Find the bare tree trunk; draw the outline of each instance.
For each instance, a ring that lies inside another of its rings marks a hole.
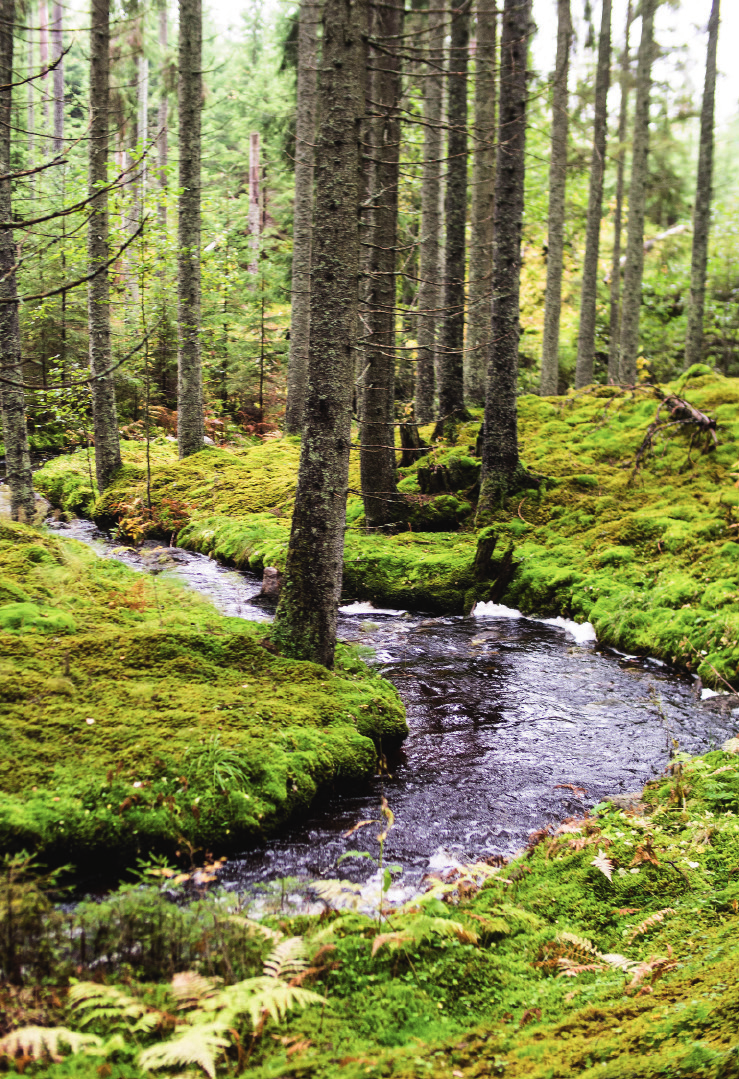
[[[603,0],[596,76],[594,124],[585,251],[583,269],[575,385],[577,389],[593,382],[598,264],[607,132],[607,98],[610,85],[611,39],[611,0]]]
[[[635,385],[637,377],[636,361],[639,349],[639,324],[644,256],[645,191],[648,171],[649,137],[649,119],[651,88],[651,69],[655,52],[653,36],[654,16],[658,0],[642,0],[642,28],[638,59],[631,175],[629,195],[627,243],[622,305],[619,379],[623,385]]]
[[[291,317],[285,429],[287,433],[299,433],[302,427],[308,372],[308,356],[310,332],[310,276],[315,134],[316,125],[317,39],[318,6],[315,0],[302,0],[299,13],[296,134],[295,145],[295,182],[291,298]]]
[[[63,153],[64,133],[64,64],[61,60],[55,68],[53,73],[54,103],[53,153],[55,156]],[[58,0],[54,0],[53,9],[53,20],[51,30],[52,60],[57,61],[63,52],[63,26],[62,5]]]
[[[620,87],[620,102],[618,132],[618,155],[615,208],[614,213],[614,235],[611,268],[609,330],[608,384],[613,385],[617,384],[619,379],[620,296],[621,270],[621,242],[626,144],[628,117],[628,106],[630,71],[630,30],[633,19],[632,10],[632,0],[628,0],[624,46],[621,58]]]
[[[42,72],[48,68],[49,60],[48,16],[47,0],[39,0],[39,49],[41,68]],[[45,130],[49,130],[49,111],[48,74],[45,74],[41,82],[43,106],[43,115]]]
[[[700,143],[694,215],[690,294],[685,353],[685,368],[702,361],[703,345],[703,327],[713,175],[715,90],[716,80],[716,61],[720,0],[713,0],[708,29],[709,33],[701,116]]]
[[[467,100],[470,0],[466,0],[452,14],[448,87],[448,163],[444,212],[446,227],[443,316],[439,356],[439,421],[436,432],[442,434],[447,420],[468,418],[464,402],[465,259],[467,192]]]
[[[137,137],[141,147],[142,155],[146,152],[148,137],[148,101],[149,79],[149,60],[141,54],[138,58],[137,113]],[[143,157],[138,180],[139,188],[139,202],[140,208],[139,219],[143,216],[146,187],[147,167],[147,158]]]
[[[568,92],[569,61],[572,36],[570,0],[558,0],[558,26],[556,64],[553,80],[549,192],[547,265],[540,391],[544,396],[558,393],[559,371],[559,343],[561,308],[561,291],[563,267],[565,206],[569,107]]]
[[[491,279],[494,201],[496,89],[495,68],[497,11],[495,0],[477,0],[477,32],[475,56],[475,111],[469,285],[468,341],[465,356],[465,395],[473,404],[484,404],[486,372],[491,336]]]
[[[201,149],[202,71],[202,15],[201,0],[179,0],[179,66],[178,83],[179,137],[178,304],[178,443],[180,459],[202,450],[204,433],[200,321]]]
[[[109,74],[110,0],[91,0],[90,64],[89,194],[93,197],[88,227],[88,272],[95,273],[109,260],[109,232],[107,180],[109,125]],[[108,487],[121,461],[113,374],[105,375],[112,363],[110,333],[109,275],[105,270],[91,279],[88,286],[89,353],[92,381],[92,402],[97,485],[101,492]]]
[[[37,74],[34,64],[33,31],[30,31],[27,38],[27,76],[29,80],[27,88],[27,115],[29,168],[35,168],[35,116],[34,81],[30,80]],[[29,4],[28,11],[29,24],[33,26],[34,12],[33,4]],[[30,179],[31,196],[35,195],[35,179],[32,175]]]
[[[433,418],[435,377],[434,372],[435,339],[440,295],[439,280],[439,237],[441,225],[440,200],[441,178],[441,160],[443,148],[442,113],[445,13],[441,11],[428,15],[428,43],[423,92],[424,139],[421,202],[421,234],[419,248],[419,284],[417,298],[417,337],[418,345],[415,376],[415,419],[420,424],[430,423]]]
[[[25,414],[16,276],[15,272],[16,252],[12,229],[1,229],[0,234],[0,397],[5,455],[6,478],[10,492],[11,516],[14,520],[33,521],[35,507]],[[15,21],[15,0],[0,0],[0,177],[11,172],[12,97],[13,67],[13,33]],[[13,220],[11,180],[0,180],[0,223]]]
[[[353,349],[357,317],[359,257],[360,128],[364,109],[364,39],[367,33],[367,0],[325,0],[318,102],[320,123],[317,144],[317,176],[312,253],[311,323],[308,386],[298,482],[284,582],[273,632],[287,654],[333,667],[338,603],[341,587],[351,424]]]
[[[477,520],[482,522],[497,509],[507,493],[532,482],[519,460],[516,404],[520,315],[521,236],[524,200],[528,41],[531,30],[531,0],[505,0],[501,41],[499,117],[496,164],[492,296],[492,340],[487,379],[481,486]]]
[[[168,39],[168,14],[166,0],[160,0],[158,41],[160,48],[162,63],[160,77],[161,81],[158,111],[158,176],[160,195],[158,210],[158,219],[161,230],[165,234],[167,225],[167,208],[166,204],[167,186],[168,140],[168,65],[167,61]]]
[[[249,246],[252,252],[248,269],[250,273],[256,274],[258,270],[258,262],[261,231],[260,178],[260,136],[258,132],[252,132],[250,136],[249,151],[249,199],[248,214]]]

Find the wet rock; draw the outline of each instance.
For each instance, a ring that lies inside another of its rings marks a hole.
[[[282,582],[282,576],[276,568],[271,566],[264,567],[261,594],[262,597],[270,597],[276,600],[280,593]]]
[[[618,808],[625,810],[634,809],[641,803],[643,791],[636,791],[608,797],[608,800]]]

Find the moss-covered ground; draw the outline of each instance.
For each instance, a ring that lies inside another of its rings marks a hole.
[[[257,927],[246,904],[218,891],[189,905],[176,901],[195,885],[126,888],[102,901],[17,922],[14,957],[29,981],[45,979],[50,989],[3,989],[4,1031],[28,1023],[96,1034],[100,1042],[56,1063],[22,1061],[32,1075],[127,1078],[142,1077],[141,1052],[172,1040],[174,1026],[209,988],[195,978],[166,983],[183,969],[236,986],[229,999],[241,999],[241,1012],[219,1012],[218,998],[191,1012],[186,1056],[164,1068],[166,1074],[203,1075],[194,1044],[220,1026],[223,1044],[214,1047],[212,1074],[257,1076],[428,1077],[526,1076],[531,1079],[693,1077],[725,1079],[739,1075],[739,755],[738,740],[697,759],[675,758],[667,773],[647,786],[640,802],[625,809],[604,802],[589,815],[535,836],[526,852],[499,869],[482,864],[453,871],[400,909],[364,914],[340,905],[339,888],[323,881],[324,914],[295,916],[283,909],[279,886],[271,910]],[[282,949],[282,981],[319,993],[321,999],[262,1022],[260,1008],[278,988],[269,978],[250,983],[274,948]],[[83,1022],[83,1009],[70,1003],[65,986],[93,979],[107,1000]],[[40,904],[16,872],[16,914]],[[285,961],[302,952],[302,971]],[[144,1000],[147,1020],[130,1004]],[[10,939],[2,903],[3,942]],[[365,843],[377,854],[373,828]],[[149,873],[170,872],[152,864]]]
[[[221,616],[207,601],[158,573],[137,573],[116,560],[102,558],[83,545],[34,528],[0,521],[0,849],[38,851],[48,862],[75,861],[78,865],[125,864],[139,851],[233,847],[266,834],[309,805],[319,786],[373,772],[379,740],[404,736],[404,710],[392,686],[370,672],[349,648],[341,648],[336,672],[280,658],[263,647],[265,631],[256,624]],[[151,570],[163,569],[153,554]]]
[[[558,614],[593,622],[600,639],[626,651],[648,653],[698,673],[708,685],[739,682],[739,489],[739,380],[722,378],[700,367],[670,387],[717,420],[717,448],[692,428],[674,426],[663,431],[637,471],[634,458],[660,402],[653,388],[644,386],[632,392],[604,386],[558,398],[522,397],[519,402],[521,453],[528,467],[547,478],[539,490],[507,499],[487,525],[498,541],[485,580],[476,578],[473,563],[477,540],[474,512],[479,461],[475,456],[478,420],[459,428],[453,441],[441,442],[415,466],[401,469],[400,489],[407,501],[404,522],[395,536],[364,534],[356,449],[352,456],[344,580],[344,597],[438,612],[463,612],[476,600],[492,598],[531,613]],[[233,449],[210,449],[178,463],[173,445],[162,438],[152,446],[152,514],[147,517],[143,444],[124,443],[125,468],[112,488],[99,501],[91,489],[85,452],[55,459],[38,472],[38,487],[59,508],[119,521],[133,538],[147,528],[240,567],[284,566],[299,450],[296,439],[278,439]],[[449,490],[423,494],[429,471]],[[514,575],[499,576],[512,557]]]

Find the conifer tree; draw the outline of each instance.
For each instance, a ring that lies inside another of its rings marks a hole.
[[[615,385],[619,380],[621,258],[621,241],[625,166],[630,72],[630,31],[633,18],[632,11],[632,0],[628,0],[624,44],[621,56],[620,75],[620,98],[618,132],[617,171],[614,218],[614,237],[611,263],[609,331],[608,384]]]

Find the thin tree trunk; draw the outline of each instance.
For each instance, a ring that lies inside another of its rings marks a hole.
[[[477,519],[482,522],[497,509],[506,493],[533,482],[520,463],[517,436],[517,409],[516,404],[520,318],[521,235],[524,199],[528,40],[531,32],[531,0],[505,0],[501,40],[499,118],[496,163],[494,235],[492,281],[492,340],[487,379],[481,487]]]
[[[611,40],[611,0],[603,0],[598,53],[595,94],[595,109],[585,250],[583,269],[575,385],[579,388],[593,382],[598,265],[607,133],[607,100],[610,84]]]
[[[35,508],[22,383],[23,377],[15,266],[16,252],[12,229],[2,229],[0,233],[0,301],[0,332],[0,397],[5,455],[6,480],[10,491],[11,517],[15,520],[33,521]],[[15,0],[0,0],[0,111],[0,175],[7,175],[11,170],[11,144],[13,60],[13,32],[15,20]],[[0,221],[4,222],[13,219],[11,180],[0,181]]]
[[[250,273],[256,274],[258,270],[258,262],[261,231],[260,178],[260,137],[258,132],[252,132],[250,136],[249,151],[249,195],[248,216],[249,246],[252,252],[251,258],[248,269]]]
[[[42,72],[48,68],[49,62],[48,13],[47,0],[39,0],[39,51],[41,68]],[[47,132],[49,128],[49,113],[48,74],[45,74],[41,80],[44,124]]]
[[[141,54],[138,58],[137,115],[137,137],[143,154],[145,153],[148,139],[148,102],[149,80],[149,60]],[[140,208],[139,219],[143,214],[146,187],[147,167],[147,157],[143,157],[138,180],[139,188],[139,202]]]
[[[563,268],[565,207],[569,107],[568,92],[569,63],[572,35],[570,0],[558,0],[558,26],[556,64],[553,82],[549,190],[547,264],[540,392],[545,396],[558,393],[559,371],[559,343],[561,308],[561,292]]]
[[[314,0],[302,0],[299,13],[296,134],[295,145],[295,181],[292,270],[291,282],[292,298],[285,429],[287,433],[299,433],[302,428],[308,372],[308,356],[310,332],[310,275],[316,111],[318,6]]]
[[[713,173],[715,88],[716,82],[716,61],[720,0],[713,0],[708,28],[709,32],[701,117],[700,144],[694,214],[690,293],[685,353],[685,368],[702,361],[703,345],[703,326]]]
[[[34,64],[33,31],[29,31],[27,39],[27,76],[29,80],[27,88],[27,115],[29,168],[35,168],[35,140],[34,136],[35,128],[35,91],[33,77],[37,74]],[[29,25],[33,25],[34,13],[34,7],[31,3],[28,8]],[[31,176],[30,181],[31,196],[35,196],[35,177]]]
[[[55,156],[63,153],[64,133],[64,64],[61,60],[55,68],[53,73],[54,103],[53,153]],[[53,9],[53,19],[51,31],[52,60],[57,61],[63,52],[63,24],[62,5],[58,0],[54,0]]]
[[[421,234],[419,248],[419,284],[417,298],[417,339],[418,345],[415,376],[415,419],[420,424],[430,423],[433,418],[435,379],[434,370],[435,339],[440,294],[439,281],[439,237],[441,225],[440,200],[441,178],[441,160],[443,148],[442,116],[443,94],[443,77],[445,14],[442,10],[428,15],[428,65],[424,67],[423,95],[424,139],[421,202]]]
[[[95,196],[92,202],[88,228],[88,272],[93,273],[106,263],[109,257],[109,233],[107,179],[109,125],[109,74],[110,0],[91,0],[90,64],[89,194]],[[88,287],[89,352],[92,381],[92,403],[97,484],[101,492],[107,488],[121,463],[114,380],[112,375],[103,375],[111,366],[109,275],[106,269],[90,280]]]
[[[274,635],[288,654],[333,667],[338,603],[341,587],[351,424],[353,351],[358,303],[360,130],[364,107],[364,42],[367,32],[367,0],[326,0],[323,15],[323,37],[318,104],[320,121],[316,159],[318,163],[312,251],[311,326],[308,387],[298,481],[284,583],[276,616]]]
[[[464,400],[465,258],[467,191],[467,106],[470,0],[464,0],[460,8],[452,13],[450,48],[450,72],[448,78],[448,162],[444,214],[446,223],[443,316],[439,362],[439,422],[436,433],[441,434],[448,420],[468,418]]]
[[[486,372],[491,336],[491,279],[494,201],[496,92],[495,66],[497,10],[495,0],[477,0],[477,29],[475,59],[475,111],[469,285],[468,341],[465,356],[465,395],[474,404],[484,404]]]
[[[178,301],[178,445],[180,459],[202,450],[204,438],[202,373],[200,333],[201,137],[202,83],[202,15],[201,0],[179,0],[179,63],[178,86],[179,134]]]
[[[396,260],[400,136],[399,104],[402,90],[400,60],[394,47],[403,27],[403,10],[398,0],[376,7],[374,36],[393,51],[375,53],[370,106],[375,115],[373,144],[375,188],[373,226],[370,241],[368,311],[369,333],[365,342],[365,375],[360,457],[361,486],[367,527],[387,525],[397,517],[398,503],[394,441],[395,313],[396,307]]]
[[[614,236],[611,267],[609,331],[608,385],[617,385],[619,378],[620,296],[621,272],[621,243],[626,146],[630,71],[630,31],[633,18],[632,9],[632,0],[628,0],[626,22],[624,47],[621,59],[620,86],[620,104],[618,130],[618,156],[614,221]]]
[[[160,0],[158,40],[161,54],[160,91],[158,110],[158,178],[160,193],[158,209],[158,222],[163,234],[166,233],[167,221],[167,207],[166,203],[167,187],[168,139],[168,110],[169,78],[167,49],[168,51],[168,13],[166,0]]]
[[[653,36],[654,16],[658,0],[642,0],[642,30],[638,58],[631,175],[629,194],[626,262],[624,276],[621,326],[619,379],[623,385],[635,385],[637,377],[636,361],[639,349],[639,324],[644,256],[645,191],[648,171],[650,98],[651,92],[651,69],[655,52]]]

